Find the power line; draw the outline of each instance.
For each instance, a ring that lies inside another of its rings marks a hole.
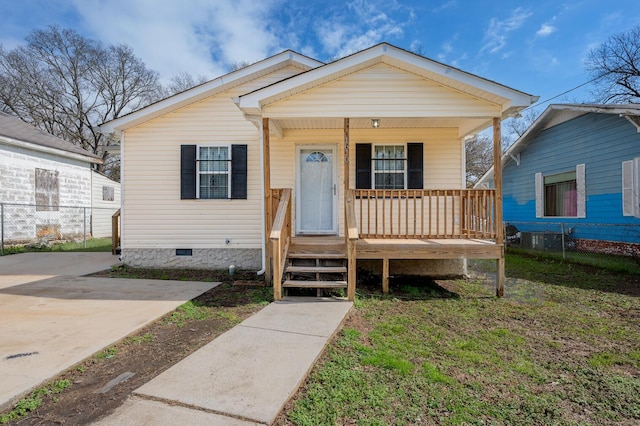
[[[547,99],[543,101],[538,102],[520,111],[520,113],[524,112],[532,108],[540,106],[566,94],[578,89],[599,79],[603,77],[604,77],[604,75],[600,75],[590,80],[580,84],[579,85],[572,88],[552,97]]]

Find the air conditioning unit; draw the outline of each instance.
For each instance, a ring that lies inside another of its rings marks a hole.
[[[562,233],[546,232],[522,232],[522,239],[521,246],[524,248],[539,250],[556,251],[562,251]]]

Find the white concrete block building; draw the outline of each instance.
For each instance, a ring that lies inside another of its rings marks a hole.
[[[96,229],[94,236],[110,236],[110,217],[119,207],[119,184],[92,170],[92,165],[102,163],[100,157],[70,143],[39,130],[13,116],[0,112],[0,184],[1,226],[3,244],[21,244],[44,240],[63,240],[81,238],[86,234],[91,235],[94,223]],[[107,231],[105,223],[109,223]]]

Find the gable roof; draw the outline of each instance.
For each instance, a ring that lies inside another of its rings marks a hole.
[[[383,63],[420,76],[473,97],[501,106],[502,119],[512,115],[535,102],[539,98],[495,82],[427,58],[386,43],[380,44],[280,81],[241,96],[235,101],[246,114],[259,114],[261,107],[294,95],[379,63]]]
[[[551,104],[547,108],[529,127],[503,154],[501,160],[501,167],[503,168],[511,161],[515,161],[520,153],[525,150],[530,143],[535,139],[538,134],[547,129],[589,113],[595,113],[614,114],[626,118],[640,132],[640,104]],[[493,166],[476,183],[475,187],[486,186],[493,178]]]
[[[101,157],[90,152],[67,141],[49,134],[32,126],[18,118],[2,112],[0,112],[0,142],[5,144],[17,146],[37,151],[51,153],[68,158],[72,158],[90,163],[94,163],[98,164],[102,163]]]
[[[101,132],[106,135],[127,129],[203,99],[275,71],[290,66],[296,66],[304,70],[320,66],[322,62],[316,60],[300,54],[291,50],[287,50],[280,53],[240,69],[234,71],[149,105],[145,107],[100,125]]]

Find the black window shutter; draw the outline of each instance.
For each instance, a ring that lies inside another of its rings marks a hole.
[[[181,199],[196,199],[196,145],[181,145]]]
[[[423,189],[424,176],[423,171],[423,143],[407,143],[407,166],[408,170],[407,189]]]
[[[371,189],[372,168],[371,157],[371,153],[372,145],[369,143],[364,143],[362,144],[356,144],[356,189]]]
[[[232,145],[231,150],[231,199],[247,199],[247,145]]]

